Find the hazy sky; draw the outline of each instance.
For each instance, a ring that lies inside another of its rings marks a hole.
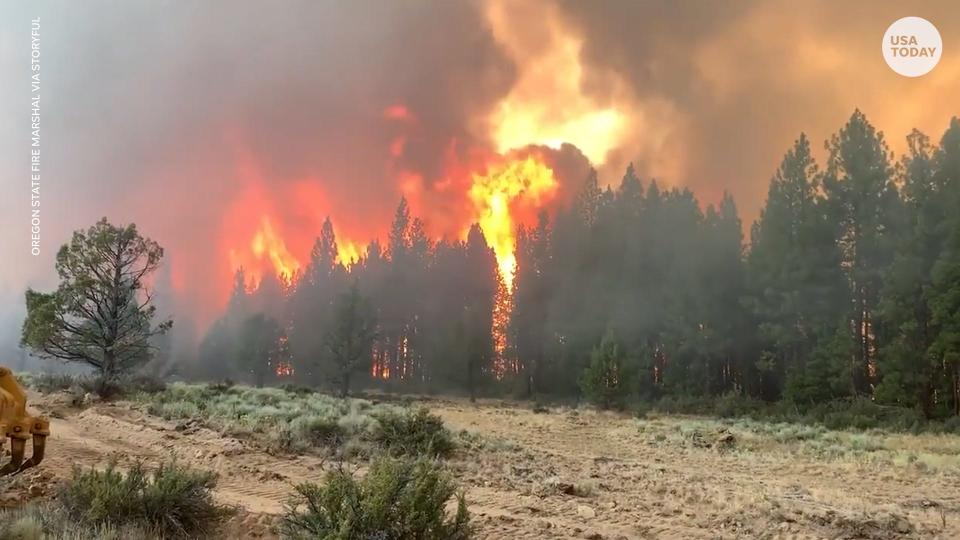
[[[0,274],[0,337],[18,333],[24,287],[53,287],[53,254],[70,232],[105,216],[117,222],[133,221],[166,247],[181,294],[208,302],[222,297],[219,284],[228,273],[232,234],[269,214],[292,251],[304,254],[324,215],[330,215],[342,237],[361,242],[383,235],[399,197],[406,194],[436,235],[458,233],[465,210],[463,176],[483,156],[518,144],[574,144],[599,167],[603,182],[617,183],[627,162],[634,162],[644,178],[693,188],[705,202],[716,201],[724,190],[732,192],[746,221],[758,215],[769,179],[785,150],[802,130],[819,146],[859,106],[899,153],[908,130],[916,126],[938,140],[951,115],[960,114],[960,7],[954,2],[704,2],[380,1],[193,2],[191,1],[4,2],[0,7]],[[881,38],[891,22],[906,15],[924,16],[938,27],[945,45],[941,62],[931,74],[912,80],[893,73],[881,58]],[[41,19],[42,253],[29,256],[30,19]],[[568,182],[581,173],[586,159],[569,146],[553,158]]]

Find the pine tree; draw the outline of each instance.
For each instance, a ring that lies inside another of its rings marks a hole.
[[[751,233],[751,247],[747,260],[750,289],[744,300],[759,328],[758,393],[768,399],[779,399],[789,373],[807,373],[805,365],[822,340],[833,339],[836,328],[846,311],[847,288],[840,266],[840,255],[825,201],[819,197],[819,173],[806,137],[802,134],[787,153],[771,181],[766,204]],[[847,359],[834,358],[839,363]]]
[[[478,386],[487,378],[495,375],[493,363],[495,353],[492,333],[495,297],[498,277],[496,260],[493,251],[487,244],[479,225],[474,224],[469,231],[464,253],[465,271],[463,278],[464,304],[462,309],[463,347],[461,355],[465,360],[466,388],[471,400],[475,399]]]
[[[884,276],[884,287],[880,308],[888,332],[878,358],[878,373],[880,380],[875,391],[878,401],[909,406],[917,406],[928,417],[932,414],[934,389],[938,372],[938,359],[929,351],[936,335],[929,300],[932,284],[932,269],[946,242],[943,225],[951,210],[946,204],[945,187],[933,167],[933,150],[926,136],[915,130],[908,138],[909,153],[902,163],[904,200],[903,211],[903,226],[896,230],[896,256]]]
[[[948,414],[960,415],[960,215],[955,210],[960,207],[960,120],[953,118],[947,131],[941,141],[940,148],[935,157],[935,168],[945,191],[944,202],[951,211],[944,223],[947,238],[945,246],[933,268],[933,282],[930,301],[933,323],[938,330],[930,351],[942,373],[941,383],[936,387],[941,396],[941,403]]]
[[[333,380],[338,387],[341,397],[346,397],[349,393],[354,374],[359,371],[364,371],[368,368],[371,355],[371,350],[376,334],[376,321],[374,313],[367,299],[360,294],[358,285],[355,281],[347,292],[342,294],[335,303],[333,323],[324,340],[330,354]]]
[[[154,321],[156,310],[152,294],[144,283],[159,267],[164,251],[155,241],[140,235],[135,224],[117,227],[103,218],[87,229],[75,231],[70,242],[61,246],[57,253],[55,266],[60,282],[57,289],[49,294],[27,289],[25,294],[27,313],[22,330],[21,344],[42,357],[85,364],[95,369],[102,379],[110,381],[148,362],[155,350],[153,338],[167,332],[173,325],[172,320]]]
[[[630,392],[630,378],[628,362],[620,349],[612,332],[607,332],[599,344],[591,351],[589,363],[580,376],[579,384],[584,395],[594,404],[602,409],[618,408],[623,406]]]
[[[300,380],[317,386],[322,383],[322,376],[329,361],[326,348],[323,343],[323,337],[332,323],[334,301],[346,288],[346,270],[338,261],[338,247],[332,223],[328,216],[324,222],[311,250],[309,262],[304,272],[294,284],[294,288],[289,300],[291,317],[290,326],[291,347],[296,360],[295,373]]]
[[[883,275],[893,258],[893,231],[897,230],[899,195],[893,182],[889,151],[882,133],[877,131],[857,109],[846,125],[826,144],[830,154],[824,181],[824,187],[837,228],[837,236],[842,256],[842,266],[846,271],[852,299],[852,310],[849,318],[856,344],[853,360],[851,388],[857,393],[868,394],[873,383],[879,344],[877,337],[881,330],[878,326],[878,308]]]
[[[540,212],[537,227],[529,230],[521,226],[518,230],[516,252],[517,263],[513,294],[513,310],[510,320],[510,347],[518,362],[521,379],[521,392],[528,397],[532,396],[542,384],[541,379],[545,373],[547,312],[552,293],[549,281],[550,257],[550,229],[547,214]]]

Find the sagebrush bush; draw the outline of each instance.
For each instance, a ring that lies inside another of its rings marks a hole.
[[[150,394],[162,392],[166,390],[167,384],[162,378],[153,375],[141,374],[137,374],[121,379],[121,383],[124,394],[132,394],[140,392]]]
[[[269,451],[298,453],[310,451],[331,452],[357,439],[369,442],[377,423],[372,414],[395,410],[393,405],[374,405],[365,400],[336,398],[314,392],[306,392],[301,388],[255,388],[225,384],[205,385],[174,383],[161,392],[150,395],[140,393],[134,398],[145,404],[148,413],[170,420],[199,420],[209,427],[228,435],[254,441],[265,446]]]
[[[71,479],[61,488],[57,501],[72,520],[90,527],[131,525],[145,528],[170,537],[194,537],[210,533],[232,510],[216,505],[211,494],[216,484],[216,473],[196,471],[175,463],[164,463],[151,473],[137,462],[124,474],[112,462],[103,470],[75,468]]]
[[[419,539],[424,540],[456,540],[470,538],[469,514],[464,496],[457,489],[450,477],[438,463],[426,459],[408,460],[386,458],[374,462],[362,480],[342,469],[329,472],[322,484],[304,483],[296,486],[294,498],[289,502],[281,526],[283,534],[290,538],[341,540],[364,539],[389,540]],[[457,512],[452,518],[446,514],[446,504],[457,496]]]
[[[21,384],[42,393],[49,393],[67,390],[71,388],[76,382],[77,378],[75,375],[59,373],[18,373],[17,377]]]
[[[452,435],[444,426],[442,420],[424,407],[415,410],[402,412],[388,411],[377,413],[372,416],[378,422],[370,435],[373,441],[392,455],[446,457],[452,453],[454,446]]]
[[[166,389],[166,383],[158,377],[142,374],[132,374],[110,379],[95,375],[80,375],[61,373],[24,373],[16,375],[25,386],[43,393],[49,393],[69,390],[77,388],[81,392],[93,394],[105,399],[111,399],[126,396],[137,393],[154,393],[161,392]]]
[[[208,390],[214,393],[222,393],[227,391],[235,385],[234,381],[228,378],[226,378],[220,381],[207,384],[207,390]]]
[[[170,420],[199,420],[209,427],[230,435],[256,441],[273,451],[298,453],[313,450],[326,453],[348,450],[340,455],[368,456],[372,446],[380,447],[391,455],[446,457],[454,450],[453,438],[440,418],[423,408],[410,410],[387,404],[375,404],[361,399],[343,399],[295,389],[200,385],[172,383],[163,391],[150,395],[139,393],[136,398],[144,402],[148,413]]]

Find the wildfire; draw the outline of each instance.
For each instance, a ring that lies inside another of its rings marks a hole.
[[[275,232],[268,217],[264,216],[261,221],[261,226],[252,239],[251,246],[252,253],[259,259],[267,258],[272,263],[277,275],[288,282],[300,268],[300,263],[288,250],[283,240]]]
[[[500,273],[508,291],[512,290],[513,279],[516,267],[515,249],[516,245],[516,229],[520,216],[526,210],[536,210],[555,195],[558,185],[553,170],[531,155],[524,159],[512,161],[492,168],[485,174],[475,174],[468,195],[474,207],[476,220],[480,226],[485,238],[494,251]]]
[[[584,92],[584,70],[580,60],[582,41],[566,30],[555,11],[540,4],[519,5],[515,2],[496,0],[488,3],[487,14],[495,38],[518,64],[523,66],[518,79],[507,96],[500,102],[491,119],[492,135],[499,153],[537,143],[557,149],[564,143],[574,144],[595,164],[605,163],[608,151],[617,146],[626,128],[627,120],[622,107],[609,98],[602,102]],[[538,39],[531,40],[526,16],[517,17],[517,9],[526,9],[540,21]]]
[[[361,257],[365,250],[365,246],[348,240],[338,241],[337,260],[341,265],[348,266],[360,260]]]

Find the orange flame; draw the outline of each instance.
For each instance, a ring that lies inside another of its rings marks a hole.
[[[341,265],[348,266],[359,261],[366,249],[365,245],[347,240],[342,241],[338,241],[338,251],[337,260]]]
[[[263,276],[264,266],[271,267],[274,274],[289,285],[291,281],[302,267],[301,261],[288,248],[284,240],[275,230],[269,216],[263,215],[259,227],[251,238],[249,246],[252,259],[243,257],[235,250],[231,250],[230,255],[233,269],[244,267],[251,281],[251,287],[256,288]],[[353,264],[360,260],[366,248],[364,244],[344,239],[338,242],[337,262],[345,266]]]
[[[516,228],[519,222],[519,216],[525,208],[537,209],[556,194],[558,186],[553,170],[534,157],[530,156],[525,159],[513,161],[493,168],[484,175],[475,174],[468,195],[474,206],[476,220],[479,224],[486,240],[495,252],[499,271],[509,292],[512,288],[516,266]]]
[[[267,258],[272,263],[277,276],[288,282],[292,279],[300,267],[300,263],[288,250],[283,240],[275,233],[268,216],[262,216],[261,225],[251,241],[251,248],[253,255],[259,259]]]

